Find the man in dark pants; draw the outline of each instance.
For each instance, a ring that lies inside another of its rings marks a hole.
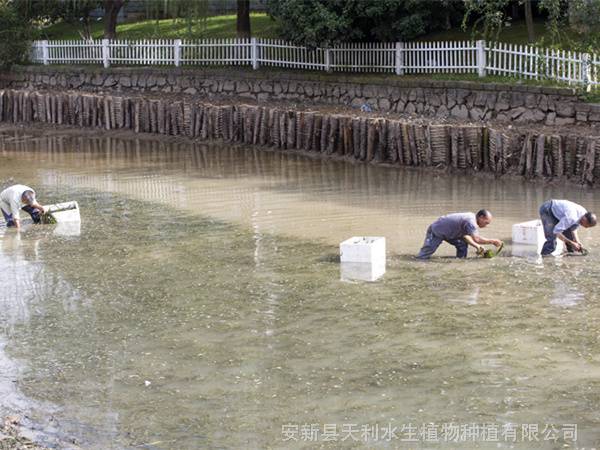
[[[596,215],[588,211],[582,206],[567,200],[548,200],[541,205],[539,212],[541,220],[543,225],[546,241],[542,249],[542,256],[546,256],[552,254],[556,248],[556,238],[562,240],[565,244],[568,252],[582,251],[582,247],[576,230],[580,226],[587,228],[595,226],[597,222]]]
[[[466,258],[469,245],[473,246],[479,252],[483,250],[480,244],[492,244],[499,248],[502,244],[502,241],[495,239],[489,239],[479,236],[477,228],[485,228],[492,220],[492,215],[488,210],[482,209],[475,214],[470,212],[449,214],[441,217],[428,227],[424,244],[417,256],[420,259],[429,259],[441,244],[444,240],[456,248],[456,258]]]
[[[35,223],[40,223],[42,214],[45,212],[44,207],[38,203],[35,197],[35,191],[30,187],[23,185],[13,185],[0,192],[0,210],[6,222],[6,227],[11,227],[20,228],[20,210],[26,211],[31,217]]]

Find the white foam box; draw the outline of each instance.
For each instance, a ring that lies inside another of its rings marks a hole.
[[[529,253],[532,248],[536,249],[537,254],[541,254],[542,248],[546,240],[541,220],[533,220],[512,225],[512,239],[514,250],[520,248],[526,248],[525,252]],[[563,253],[563,242],[557,239],[556,250],[551,254],[555,256]],[[517,252],[513,251],[513,256],[521,256],[517,250]]]
[[[80,222],[81,220],[79,207],[76,201],[66,202],[49,205],[45,205],[46,212],[50,214],[56,221],[57,223],[76,222]]]
[[[342,262],[340,265],[340,277],[341,281],[365,281],[370,282],[375,281],[385,274],[386,268],[385,261],[382,263],[348,262]]]
[[[385,264],[386,256],[385,237],[353,237],[344,241],[340,245],[340,262],[346,262],[381,264]]]

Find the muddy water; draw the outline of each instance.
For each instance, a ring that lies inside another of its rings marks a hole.
[[[48,445],[61,447],[154,449],[367,447],[394,448],[590,448],[600,441],[600,385],[598,275],[600,229],[581,232],[591,256],[537,261],[510,257],[461,261],[441,257],[424,264],[410,259],[421,244],[426,226],[441,213],[489,207],[497,218],[484,234],[507,239],[513,222],[534,218],[538,205],[548,197],[567,197],[600,211],[600,200],[590,191],[566,186],[542,187],[515,181],[452,176],[316,160],[240,147],[171,143],[133,138],[3,129],[0,138],[0,178],[34,185],[44,202],[78,200],[84,217],[80,233],[62,233],[51,227],[32,227],[19,234],[0,228],[0,414],[22,414],[27,432]],[[386,276],[377,283],[341,282],[336,244],[351,235],[385,235],[389,256]],[[445,246],[439,254],[447,257],[453,250]]]

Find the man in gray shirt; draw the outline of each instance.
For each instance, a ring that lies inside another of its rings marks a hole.
[[[587,228],[595,226],[597,222],[596,215],[588,211],[582,206],[567,200],[553,200],[546,201],[542,204],[539,211],[544,230],[546,241],[542,249],[543,256],[552,254],[556,247],[556,238],[562,240],[565,244],[568,252],[582,251],[582,247],[576,230],[580,226]]]
[[[441,217],[428,227],[424,244],[417,256],[420,259],[429,259],[443,241],[445,241],[456,247],[456,258],[465,258],[467,255],[468,245],[475,247],[479,253],[483,249],[480,244],[492,244],[499,248],[502,244],[502,241],[495,239],[489,239],[479,236],[477,228],[483,228],[492,222],[492,214],[487,210],[482,209],[475,214],[470,212],[449,214]]]

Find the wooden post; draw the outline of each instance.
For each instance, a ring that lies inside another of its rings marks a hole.
[[[543,176],[544,170],[545,143],[545,135],[540,134],[536,141],[536,158],[535,175],[540,177]]]
[[[253,37],[252,39],[251,37],[251,58],[252,68],[256,71],[259,67],[259,49],[257,39]]]
[[[582,53],[582,80],[583,86],[585,90],[589,91],[591,90],[590,79],[591,72],[590,57],[589,53]]]
[[[174,64],[177,68],[178,67],[180,66],[181,58],[181,48],[182,40],[180,39],[175,39],[174,42],[174,49],[173,47],[174,55]]]
[[[102,54],[103,64],[104,68],[108,68],[110,65],[110,51],[109,42],[111,42],[107,39],[102,39]]]
[[[331,50],[328,48],[324,50],[325,54],[325,69],[327,72],[331,72]]]
[[[48,40],[42,40],[40,42],[42,46],[42,56],[43,64],[45,65],[49,65],[49,55]]]
[[[396,42],[395,59],[395,71],[396,75],[404,75],[404,43],[402,42]]]
[[[478,40],[476,43],[476,57],[478,73],[479,77],[486,77],[486,61],[485,44],[485,40]]]

